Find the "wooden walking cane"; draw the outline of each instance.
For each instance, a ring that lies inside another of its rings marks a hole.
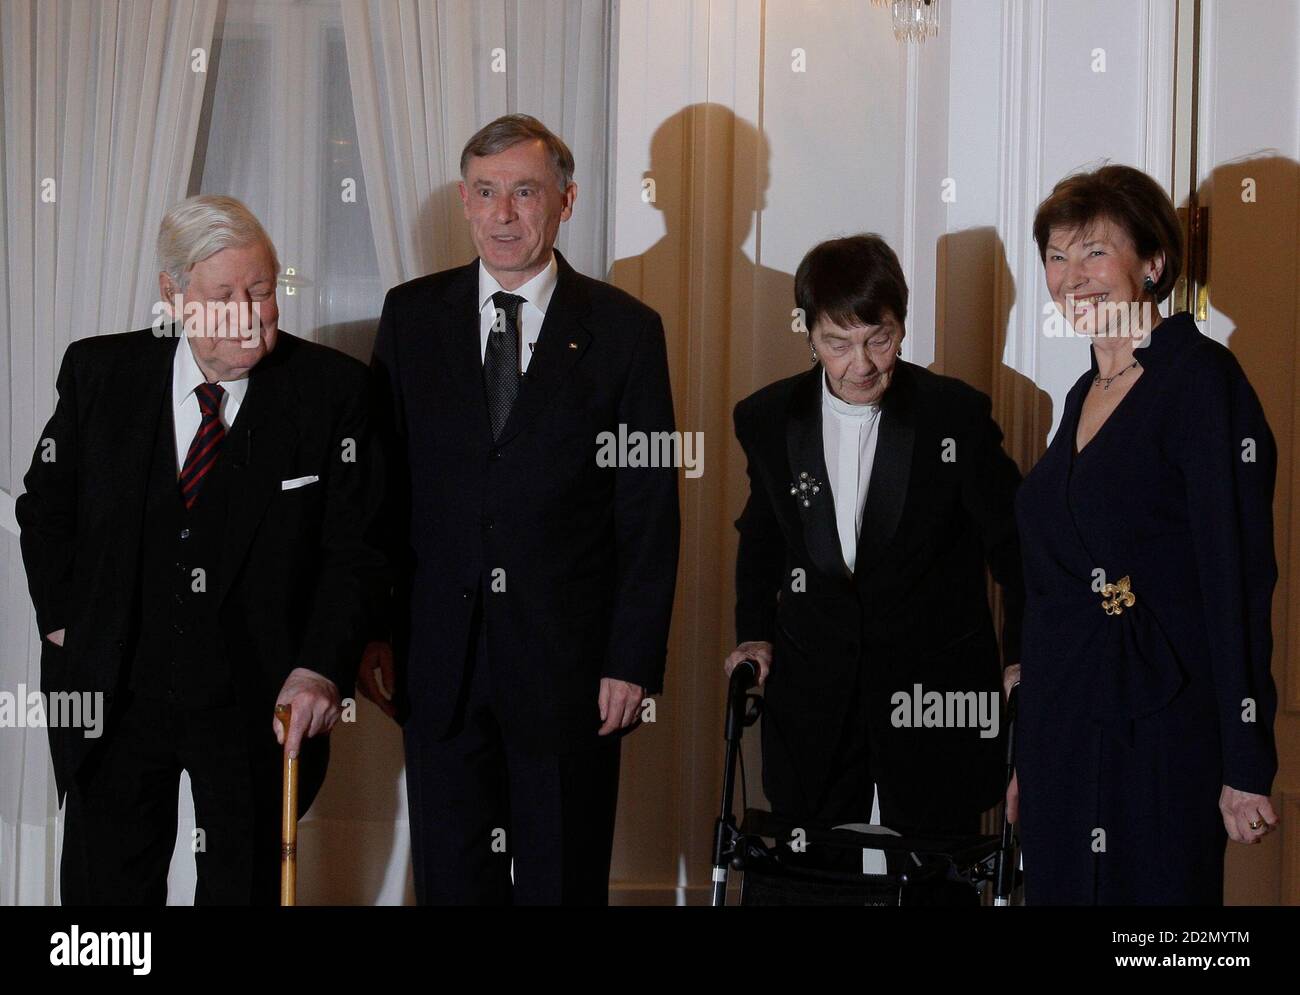
[[[275,713],[284,731],[282,820],[280,905],[293,907],[296,903],[296,853],[298,794],[298,758],[290,756],[288,747],[291,716],[291,705],[285,704],[275,706]]]

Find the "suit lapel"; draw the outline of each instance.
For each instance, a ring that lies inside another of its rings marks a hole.
[[[796,386],[792,394],[786,425],[787,454],[792,475],[791,486],[808,483],[809,489],[803,492],[808,504],[795,495],[787,498],[796,506],[803,528],[806,548],[813,563],[826,575],[848,579],[850,575],[840,550],[833,500],[825,461],[821,411],[821,387],[822,367],[817,364]],[[812,495],[811,488],[818,486],[818,493]]]
[[[855,564],[855,575],[863,576],[878,558],[897,530],[908,489],[915,437],[914,386],[907,364],[899,361],[895,381],[886,392],[881,403],[879,434],[863,515]]]
[[[150,329],[139,332],[142,347],[129,350],[119,365],[111,381],[121,386],[120,400],[127,408],[122,426],[122,443],[120,477],[122,484],[120,514],[114,517],[122,524],[116,538],[119,554],[116,561],[122,591],[134,590],[152,458],[159,418],[165,418],[171,426],[170,401],[172,362],[179,340],[171,336],[155,336]]]
[[[447,372],[454,388],[461,396],[461,410],[465,411],[473,430],[490,442],[491,428],[484,385],[478,301],[478,279],[479,263],[477,259],[464,267],[453,277],[436,308],[433,338],[442,357],[441,365]]]
[[[504,426],[497,444],[503,444],[534,422],[547,401],[569,371],[581,357],[590,343],[591,335],[582,323],[588,307],[579,276],[557,251],[556,256],[558,271],[556,285],[546,311],[546,315],[520,388],[520,392]],[[479,394],[483,395],[480,363],[479,378]]]
[[[222,460],[229,475],[229,500],[220,560],[218,606],[224,600],[245,558],[252,539],[272,497],[280,489],[281,471],[291,466],[299,435],[295,417],[301,409],[296,386],[287,371],[296,342],[282,332],[282,341],[251,371],[249,388],[223,443]]]

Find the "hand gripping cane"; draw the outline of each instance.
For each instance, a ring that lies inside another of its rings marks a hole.
[[[291,757],[288,748],[291,717],[291,705],[285,704],[275,706],[275,713],[281,724],[284,734],[282,806],[280,906],[294,906],[296,902],[296,851],[298,804],[298,762],[296,757]]]

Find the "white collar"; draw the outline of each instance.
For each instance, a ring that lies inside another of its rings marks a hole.
[[[532,278],[511,293],[522,298],[545,314],[558,279],[558,263],[553,250],[548,264]],[[501,285],[489,272],[480,258],[478,286],[480,312],[486,306],[495,293],[503,291]]]
[[[830,389],[826,372],[823,367],[823,372],[821,377],[823,400],[824,405],[839,417],[853,419],[863,419],[877,415],[879,411],[879,404],[852,404],[836,397]]]
[[[199,384],[206,382],[206,377],[198,365],[193,355],[188,336],[182,331],[174,356],[172,386],[173,407],[179,407]],[[227,381],[219,381],[224,390],[235,400],[242,402],[249,385],[249,378],[246,376],[242,379]]]

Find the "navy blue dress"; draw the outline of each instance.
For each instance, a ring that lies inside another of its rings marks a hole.
[[[1277,766],[1272,727],[1277,697],[1271,674],[1270,602],[1277,575],[1271,522],[1277,450],[1257,397],[1232,353],[1198,331],[1189,313],[1178,313],[1157,325],[1147,346],[1135,352],[1144,372],[1082,452],[1073,450],[1081,406],[1096,372],[1096,363],[1069,391],[1059,431],[1018,492],[1017,509],[1026,587],[1017,754],[1027,904],[1221,904],[1226,832],[1217,806],[1222,786],[1268,795]],[[1127,577],[1129,598],[1102,589]]]

